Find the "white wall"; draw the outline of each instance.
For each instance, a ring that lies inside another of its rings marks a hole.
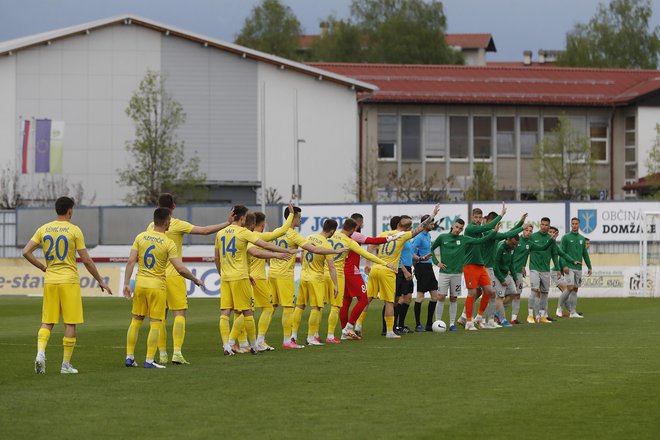
[[[638,177],[643,177],[648,174],[647,163],[648,156],[650,149],[656,141],[657,133],[656,128],[656,124],[660,124],[660,108],[656,107],[639,107],[637,112],[638,118],[637,124],[638,136],[637,147],[638,145]]]
[[[133,122],[124,114],[130,98],[147,69],[160,70],[160,34],[137,26],[117,25],[92,31],[90,35],[77,35],[45,45],[19,51],[16,55],[16,111],[11,120],[16,121],[21,117],[45,118],[65,122],[63,174],[71,184],[81,182],[85,189],[85,202],[95,195],[95,204],[120,204],[128,189],[116,185],[117,169],[124,168],[127,160],[125,142],[134,136]],[[32,172],[26,179],[28,185],[43,177]]]
[[[298,137],[307,141],[300,144],[300,182],[302,186],[302,201],[306,203],[332,203],[356,200],[342,188],[354,179],[358,152],[358,141],[357,132],[358,110],[355,92],[346,87],[327,81],[321,81],[306,75],[279,69],[275,66],[264,63],[259,63],[259,83],[265,82],[266,178],[266,187],[275,187],[286,202],[289,198],[294,180],[294,133],[293,126],[294,89],[298,92]]]
[[[19,158],[20,147],[17,135],[19,128],[19,121],[15,119],[16,87],[15,89],[16,60],[16,56],[4,56],[0,58],[0,168],[10,167],[14,167],[15,161]],[[19,161],[16,166],[21,166]]]

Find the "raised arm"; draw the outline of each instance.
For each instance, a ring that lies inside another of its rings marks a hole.
[[[128,261],[126,265],[125,272],[123,292],[123,296],[128,299],[132,298],[131,297],[130,279],[132,275],[137,259],[138,255],[137,250],[131,248]]]
[[[203,226],[194,226],[191,230],[190,234],[199,235],[208,235],[214,233],[216,233],[221,230],[230,225],[234,220],[234,212],[233,207],[230,211],[228,219],[224,222],[220,224],[211,225]]]
[[[82,262],[85,266],[88,271],[94,278],[98,283],[102,291],[106,291],[112,296],[112,291],[105,281],[101,276],[98,271],[92,259],[89,254],[86,248],[77,250]]]
[[[23,257],[33,265],[43,272],[46,272],[47,266],[42,263],[35,257],[33,253],[35,249],[40,245],[32,240],[30,240],[23,249],[22,252]]]
[[[340,247],[336,249],[329,249],[317,246],[308,242],[300,246],[304,249],[315,254],[324,255],[334,255],[351,250],[347,247]]]
[[[288,231],[292,224],[295,214],[293,210],[290,210],[290,213],[283,225],[270,232],[264,232],[260,233],[260,238],[266,241],[270,241],[280,237]]]
[[[297,249],[289,249],[281,247],[265,241],[262,239],[257,239],[253,244],[267,250],[277,253],[295,254],[301,252]]]
[[[420,225],[412,231],[412,237],[410,238],[413,238],[423,231],[425,227],[429,224],[434,221],[436,215],[438,214],[440,205],[436,204],[432,213],[424,222],[420,223]]]
[[[488,231],[486,234],[481,237],[476,238],[465,235],[463,237],[463,241],[464,239],[465,243],[472,244],[479,244],[490,240],[494,238],[498,232],[497,231],[500,225],[496,225],[496,229]]]
[[[370,252],[364,250],[360,245],[353,241],[348,241],[349,245],[349,249],[356,253],[362,257],[374,263],[383,265],[387,267],[392,271],[396,272],[396,268],[395,268]]]

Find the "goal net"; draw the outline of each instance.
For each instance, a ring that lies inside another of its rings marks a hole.
[[[643,229],[641,234],[640,251],[641,279],[641,290],[643,295],[651,297],[660,296],[660,211],[656,212],[642,212]]]

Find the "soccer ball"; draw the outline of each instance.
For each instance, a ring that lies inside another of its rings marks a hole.
[[[445,332],[447,327],[445,323],[441,320],[437,320],[432,324],[432,328],[433,332],[440,333]]]

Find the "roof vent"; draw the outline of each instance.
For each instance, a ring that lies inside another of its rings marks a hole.
[[[532,61],[532,51],[530,50],[525,50],[523,53],[523,64],[526,65],[531,65]]]
[[[538,63],[541,64],[545,64],[546,60],[546,51],[542,49],[541,48],[538,52]]]

